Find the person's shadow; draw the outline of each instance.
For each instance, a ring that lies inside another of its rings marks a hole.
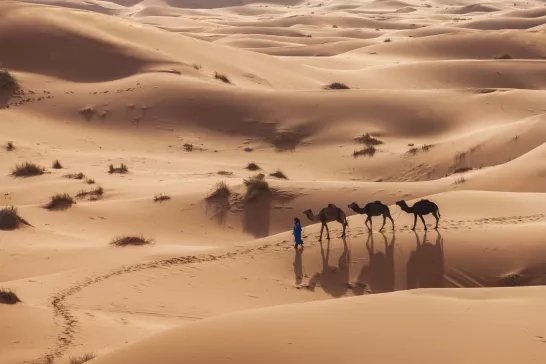
[[[444,260],[443,239],[439,231],[437,231],[437,239],[434,245],[427,241],[427,233],[425,230],[422,244],[419,238],[418,234],[414,232],[416,239],[416,248],[410,255],[407,265],[407,289],[424,288],[441,288],[445,286],[444,271]]]
[[[314,291],[317,285],[320,285],[325,292],[336,298],[344,296],[348,291],[350,252],[346,239],[342,238],[344,249],[338,261],[338,267],[329,266],[330,244],[330,240],[327,240],[327,247],[325,252],[322,241],[320,244],[322,261],[322,271],[316,274],[311,278],[307,287],[309,290]]]
[[[297,286],[301,285],[303,278],[303,271],[302,258],[303,248],[300,249],[298,248],[295,249],[294,267],[295,281]]]
[[[366,292],[377,293],[392,292],[395,288],[395,271],[394,260],[395,236],[394,231],[389,245],[387,242],[387,237],[381,232],[384,242],[385,252],[375,251],[373,233],[369,233],[366,244],[366,248],[368,253],[369,259],[368,265],[363,265],[356,284],[353,289],[354,295],[361,295]]]

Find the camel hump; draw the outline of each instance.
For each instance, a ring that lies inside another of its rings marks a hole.
[[[335,208],[338,207],[334,204],[328,204],[328,207],[331,208]]]
[[[382,204],[381,201],[377,200],[376,199],[375,204]]]

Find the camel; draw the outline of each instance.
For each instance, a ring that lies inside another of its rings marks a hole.
[[[364,208],[359,207],[356,201],[347,206],[354,211],[359,214],[366,214],[367,218],[365,224],[368,228],[371,233],[372,230],[372,216],[383,216],[383,224],[379,231],[382,231],[384,227],[386,222],[386,218],[390,218],[394,231],[394,221],[391,216],[388,206],[383,204],[379,201],[374,201],[376,202],[369,203],[364,206]],[[370,226],[368,226],[368,221],[370,222]]]
[[[348,222],[345,213],[339,208],[333,204],[328,204],[328,206],[320,210],[319,215],[314,215],[311,209],[308,209],[303,212],[311,221],[316,222],[321,222],[322,224],[319,241],[322,241],[322,237],[324,228],[326,227],[327,235],[327,239],[330,240],[329,229],[326,223],[336,221],[343,225],[343,230],[342,237],[345,237],[345,233]]]
[[[437,229],[439,220],[441,216],[439,210],[438,206],[430,200],[422,199],[410,207],[404,200],[398,201],[396,203],[403,211],[407,213],[414,214],[414,225],[412,230],[415,230],[417,220],[417,216],[419,216],[424,226],[426,232],[427,228],[423,215],[432,214],[436,219],[436,224],[435,229]]]

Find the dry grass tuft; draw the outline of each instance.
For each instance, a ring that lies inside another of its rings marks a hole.
[[[256,171],[261,169],[256,163],[250,162],[252,163],[247,164],[246,169],[252,171]]]
[[[212,190],[209,194],[206,199],[211,199],[228,198],[231,194],[231,190],[228,184],[224,181],[218,181],[214,186]]]
[[[417,147],[412,147],[407,151],[407,155],[408,154],[413,156],[417,154],[419,150]]]
[[[436,145],[432,144],[425,144],[423,145],[422,145],[421,149],[423,152],[427,152]]]
[[[113,164],[110,164],[109,169],[109,173],[111,174],[116,173],[123,174],[128,173],[128,168],[125,164],[121,163],[120,167],[114,167]]]
[[[0,288],[0,304],[8,304],[12,305],[21,302],[21,301],[18,297],[13,291],[6,289],[4,289]]]
[[[288,179],[286,175],[280,170],[279,169],[273,173],[270,174],[270,176],[281,179]]]
[[[245,147],[244,150],[246,152],[252,152],[253,150],[253,148],[249,147]]]
[[[17,208],[13,206],[8,206],[0,209],[0,230],[15,230],[22,223],[27,225],[31,225],[19,216]]]
[[[202,66],[199,64],[193,64],[193,68],[196,70],[198,70],[202,69]]]
[[[87,184],[95,184],[95,180],[92,178],[86,178],[85,181]]]
[[[229,176],[233,175],[233,172],[226,171],[222,170],[221,170],[216,173],[219,175]]]
[[[231,82],[227,76],[223,74],[216,72],[215,73],[215,79],[221,80],[223,82],[229,84],[231,84]]]
[[[374,146],[383,144],[383,141],[380,140],[374,137],[368,133],[362,135],[355,138],[355,141],[359,143],[364,144],[368,146]]]
[[[120,247],[131,246],[138,246],[150,244],[154,241],[141,235],[139,236],[131,236],[117,237],[113,239],[110,243],[112,245]]]
[[[69,364],[82,364],[95,358],[96,357],[95,354],[91,353],[87,353],[77,357],[70,357],[69,360]]]
[[[15,91],[19,89],[20,85],[18,81],[9,71],[5,70],[0,70],[0,90],[2,90]]]
[[[193,148],[193,144],[187,143],[183,145],[184,150],[188,152],[189,152],[193,151],[194,147]]]
[[[161,193],[154,196],[154,202],[163,202],[171,199],[172,198],[168,195],[163,193]]]
[[[270,192],[271,192],[268,182],[264,178],[263,174],[261,174],[256,176],[245,179],[244,181],[247,191],[245,197],[246,200],[252,200]]]
[[[459,185],[457,184],[462,184],[466,182],[466,180],[464,176],[461,176],[454,179],[454,184]]]
[[[373,157],[377,150],[373,145],[371,145],[364,148],[360,150],[357,150],[353,152],[353,157],[356,158],[362,156],[366,156]]]
[[[11,174],[16,177],[28,177],[41,175],[45,172],[45,168],[37,165],[37,164],[29,162],[24,162],[26,163],[19,164],[14,167]]]
[[[94,189],[89,191],[83,189],[75,196],[78,198],[82,199],[88,197],[90,201],[95,201],[99,199],[103,196],[104,192],[103,188],[99,186],[98,187]]]
[[[60,162],[59,160],[55,160],[52,165],[52,168],[57,169],[62,169],[63,167]]]
[[[68,194],[64,193],[65,194],[57,194],[51,197],[51,201],[43,207],[49,210],[65,210],[71,207],[75,202],[73,198]]]
[[[83,180],[85,177],[85,175],[81,172],[77,173],[73,173],[65,175],[64,177],[70,179]]]
[[[8,141],[5,147],[7,151],[12,151],[16,148],[15,147],[12,141]]]
[[[345,84],[337,82],[335,82],[325,86],[324,89],[331,90],[347,90],[351,88]]]

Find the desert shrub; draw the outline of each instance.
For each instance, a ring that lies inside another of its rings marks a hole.
[[[270,174],[270,176],[281,179],[288,179],[286,175],[280,170],[278,170],[273,173]]]
[[[187,143],[183,145],[184,150],[188,152],[194,151],[193,150],[193,144]]]
[[[61,210],[66,209],[72,206],[75,202],[73,198],[68,194],[64,193],[65,194],[57,194],[51,197],[51,198],[50,202],[43,207],[49,210]]]
[[[383,41],[387,43],[389,43],[393,41],[389,38],[388,38]]]
[[[244,183],[247,189],[245,197],[246,200],[251,200],[256,198],[266,193],[270,193],[270,188],[268,182],[264,179],[263,174],[257,176],[251,177],[244,180]]]
[[[303,139],[303,135],[296,132],[288,131],[276,131],[272,136],[268,138],[272,145],[279,151],[294,150],[297,146]]]
[[[113,239],[110,243],[112,245],[120,247],[133,245],[131,246],[137,246],[151,244],[153,240],[140,235],[141,236],[129,236],[117,237]]]
[[[253,150],[253,148],[249,147],[245,147],[244,150],[246,152],[252,152]]]
[[[513,57],[509,54],[506,53],[498,56],[495,56],[494,59],[501,59],[499,60],[506,59],[513,59]]]
[[[96,357],[95,354],[91,353],[87,353],[77,357],[70,357],[69,360],[69,364],[82,364],[95,358]]]
[[[83,180],[85,177],[85,175],[81,172],[77,173],[73,173],[65,175],[64,177],[70,179]]]
[[[222,170],[221,170],[216,173],[219,175],[229,176],[233,175],[233,172],[226,171]]]
[[[351,89],[347,85],[342,83],[336,82],[334,82],[324,87],[325,89],[334,90],[344,90]]]
[[[5,147],[7,151],[12,151],[16,148],[15,147],[12,141],[8,141]]]
[[[45,168],[31,162],[26,162],[17,165],[14,167],[11,174],[16,177],[28,177],[41,175],[45,172]]]
[[[246,169],[252,171],[256,171],[261,169],[256,163],[250,162],[252,163],[247,164]]]
[[[373,146],[383,144],[383,141],[380,140],[374,137],[368,133],[367,133],[365,134],[364,134],[355,138],[355,140],[356,142],[364,144],[368,146]]]
[[[124,164],[123,163],[119,166],[121,167],[114,167],[113,164],[110,164],[109,168],[109,172],[110,174],[117,173],[123,174],[128,173],[128,167]]]
[[[23,223],[29,225],[26,221],[19,216],[17,208],[13,206],[8,206],[0,209],[0,230],[13,230],[19,227],[20,223]]]
[[[9,90],[14,91],[18,89],[19,89],[19,83],[17,80],[9,71],[5,70],[0,70],[0,90]]]
[[[418,153],[419,149],[416,147],[411,147],[407,152],[407,154],[412,155],[416,155]]]
[[[103,195],[104,191],[102,187],[98,186],[98,187],[94,189],[89,191],[84,189],[80,190],[80,192],[75,196],[78,198],[82,199],[86,197],[87,197],[91,200],[96,200],[100,199]]]
[[[224,181],[218,181],[214,186],[212,190],[207,197],[207,199],[222,198],[227,198],[231,194],[231,190],[228,184]]]
[[[171,199],[171,197],[170,196],[163,193],[161,193],[154,196],[154,202],[163,202]]]
[[[434,144],[424,144],[421,148],[422,151],[427,152],[433,147],[434,147]]]
[[[217,79],[225,83],[230,84],[231,84],[231,82],[227,76],[223,74],[216,72],[215,73],[215,79]]]
[[[461,184],[466,182],[466,180],[464,176],[461,176],[454,179],[454,184]]]
[[[364,148],[360,150],[357,150],[353,152],[353,157],[356,158],[362,156],[366,156],[373,157],[377,150],[373,145],[371,145]]]
[[[18,298],[18,297],[13,291],[6,289],[4,289],[0,288],[0,304],[8,304],[12,305],[22,301]]]
[[[203,67],[199,64],[193,64],[193,68],[196,70],[199,70]]]
[[[57,169],[62,169],[63,167],[59,161],[60,160],[55,160],[52,165],[52,168]]]
[[[95,184],[95,180],[92,178],[86,178],[85,182],[88,184]]]

